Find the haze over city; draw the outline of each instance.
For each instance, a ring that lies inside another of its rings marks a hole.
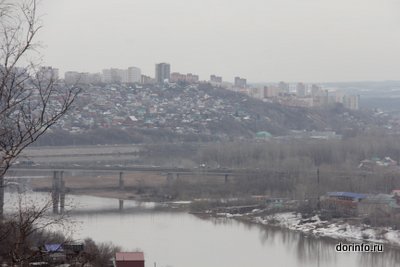
[[[73,267],[243,267],[285,266],[296,267],[390,267],[399,265],[400,253],[400,37],[399,0],[127,0],[0,0],[0,266]]]
[[[374,80],[400,80],[400,75],[398,71],[400,35],[393,33],[398,31],[400,21],[398,13],[400,3],[394,0],[348,1],[282,0],[220,1],[185,1],[173,0],[169,1],[143,0],[132,1],[122,0],[111,1],[43,0],[40,7],[44,27],[38,36],[43,44],[44,63],[59,68],[61,73],[67,71],[98,72],[108,67],[125,68],[131,66],[139,66],[144,74],[154,76],[154,64],[158,62],[169,62],[173,67],[172,71],[198,73],[201,79],[208,79],[210,74],[215,73],[230,81],[236,76],[246,77],[250,82],[289,81],[320,82]]]

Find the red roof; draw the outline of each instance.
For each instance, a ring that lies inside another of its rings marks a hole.
[[[144,256],[143,252],[117,252],[116,255],[116,261],[144,261]]]

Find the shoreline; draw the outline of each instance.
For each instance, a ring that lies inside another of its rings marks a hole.
[[[362,243],[360,242],[380,244],[386,245],[393,249],[400,250],[400,230],[394,230],[389,227],[373,227],[363,224],[351,224],[343,220],[329,221],[323,221],[316,215],[312,217],[304,219],[301,215],[294,212],[284,212],[263,216],[257,216],[258,211],[244,214],[216,213],[218,214],[207,213],[211,216],[229,218],[233,219],[270,227],[275,227],[301,233],[316,238],[330,238],[331,240]]]
[[[132,200],[140,202],[153,202],[163,204],[174,210],[178,208],[181,210],[197,216],[223,217],[270,227],[274,227],[302,233],[317,238],[329,238],[337,241],[373,243],[386,245],[393,249],[400,250],[400,230],[395,230],[390,227],[374,227],[363,224],[351,223],[343,219],[338,219],[327,221],[321,220],[318,215],[304,219],[300,213],[292,212],[280,212],[267,215],[262,214],[264,210],[255,209],[248,213],[239,213],[235,214],[227,213],[217,213],[209,211],[191,212],[189,206],[192,201],[165,201],[149,196],[144,197],[139,194],[134,194],[116,190],[102,190],[87,190],[68,192],[72,195],[90,196],[123,200]]]

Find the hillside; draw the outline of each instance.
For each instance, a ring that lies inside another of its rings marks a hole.
[[[160,141],[205,141],[238,138],[253,139],[258,131],[268,131],[274,136],[280,136],[287,135],[291,130],[320,131],[334,131],[339,134],[348,134],[386,123],[365,112],[352,111],[336,106],[324,109],[309,109],[284,106],[274,103],[270,103],[235,92],[211,86],[207,84],[193,85],[178,85],[174,84],[162,87],[156,86],[130,86],[116,85],[92,86],[84,88],[73,109],[38,143],[42,145],[94,144],[119,143],[136,143]]]

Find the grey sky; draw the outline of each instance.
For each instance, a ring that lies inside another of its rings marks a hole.
[[[169,62],[173,71],[198,73],[201,79],[208,79],[210,74],[222,75],[224,80],[232,81],[234,76],[244,76],[251,82],[270,81],[311,81],[400,80],[400,1],[395,0],[208,0],[42,0],[40,13],[45,13],[43,20],[44,28],[38,38],[45,44],[44,59],[46,64],[58,67],[62,73],[68,70],[96,72],[108,67],[125,68],[129,66],[139,66],[144,74],[154,75],[154,63],[159,62]]]

